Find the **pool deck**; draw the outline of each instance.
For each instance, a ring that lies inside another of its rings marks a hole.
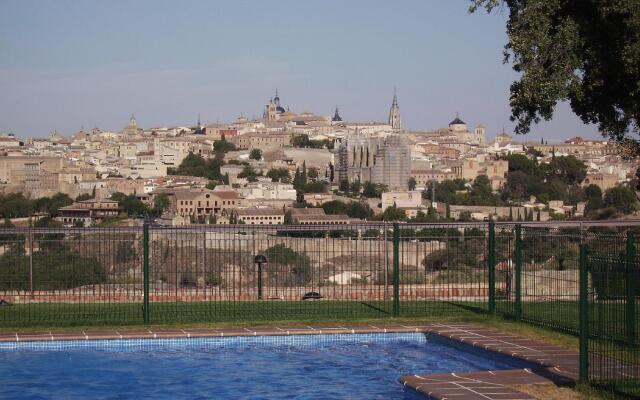
[[[520,369],[497,371],[480,371],[463,373],[432,374],[416,372],[416,374],[400,377],[401,383],[423,395],[428,399],[441,400],[451,399],[462,400],[502,400],[507,399],[522,400],[535,398],[517,390],[514,386],[528,384],[554,384],[562,386],[573,386],[577,380],[578,372],[578,351],[526,338],[473,324],[431,324],[421,325],[399,324],[376,324],[372,325],[311,326],[288,326],[241,328],[207,328],[112,330],[82,330],[63,332],[0,333],[0,342],[114,339],[142,339],[275,335],[314,334],[344,334],[410,332],[422,332],[442,336],[461,343],[524,360],[539,366],[531,369]]]

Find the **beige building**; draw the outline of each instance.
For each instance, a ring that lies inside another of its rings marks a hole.
[[[200,219],[214,215],[228,214],[232,210],[240,208],[243,204],[242,200],[237,192],[233,191],[217,191],[206,189],[179,189],[172,192],[168,191],[161,191],[168,194],[171,202],[171,206],[173,213],[185,217],[192,217]]]
[[[294,223],[305,225],[349,225],[353,220],[346,215],[327,215],[322,208],[292,208],[291,213],[292,219]]]
[[[463,160],[462,169],[462,178],[466,180],[473,180],[480,175],[485,175],[490,179],[498,178],[503,179],[507,176],[509,166],[507,160],[496,159],[492,159],[481,157],[476,158],[470,158]]]
[[[588,173],[585,179],[583,181],[581,185],[585,187],[593,184],[599,187],[603,192],[607,190],[616,186],[619,180],[618,175],[614,174],[604,173],[599,172],[597,173]]]
[[[247,133],[229,139],[229,142],[234,143],[238,148],[253,150],[251,149],[257,148],[263,150],[268,149],[279,148],[291,145],[291,135],[288,133]]]
[[[415,179],[417,187],[427,187],[433,180],[439,183],[447,180],[453,180],[459,177],[453,172],[434,169],[428,170],[411,170],[411,176]]]
[[[122,210],[117,201],[105,199],[91,199],[83,201],[76,202],[68,206],[60,208],[56,219],[65,226],[75,226],[79,225],[86,227],[99,223],[106,218],[112,218],[117,216]]]
[[[422,193],[419,191],[394,191],[383,193],[381,199],[382,209],[385,210],[389,207],[393,207],[394,205],[399,208],[420,208],[422,205]]]
[[[305,202],[310,205],[314,207],[319,207],[326,203],[334,200],[334,195],[331,193],[305,193],[303,196]]]
[[[238,221],[246,224],[255,225],[275,225],[284,223],[284,212],[282,209],[272,208],[243,208],[235,211]]]

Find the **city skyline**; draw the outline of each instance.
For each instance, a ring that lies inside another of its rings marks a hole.
[[[297,112],[309,111],[322,115],[332,115],[336,105],[346,121],[386,121],[395,85],[404,127],[411,130],[431,130],[446,126],[457,113],[470,125],[484,124],[490,137],[514,125],[509,121],[508,86],[516,76],[509,65],[502,65],[502,47],[506,41],[504,29],[505,14],[467,14],[468,2],[429,3],[411,2],[399,4],[352,2],[345,5],[337,2],[281,3],[273,9],[259,3],[215,4],[193,1],[178,8],[166,3],[120,3],[109,7],[93,2],[49,2],[3,2],[0,32],[0,85],[5,89],[0,97],[0,131],[12,132],[21,137],[43,137],[55,130],[66,134],[95,127],[118,132],[127,123],[129,114],[134,113],[142,127],[195,124],[199,114],[203,123],[231,122],[240,115],[261,117],[262,108],[277,87],[285,105]],[[583,125],[564,103],[553,121],[535,126],[525,140],[559,141],[575,135],[600,139],[596,127]]]

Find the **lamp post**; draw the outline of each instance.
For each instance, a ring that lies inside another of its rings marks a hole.
[[[258,277],[257,281],[258,285],[258,300],[262,300],[262,265],[268,263],[266,256],[262,255],[263,254],[259,254],[254,257],[254,263],[257,264],[257,271]]]

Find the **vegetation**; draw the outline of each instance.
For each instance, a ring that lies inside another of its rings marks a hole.
[[[308,134],[298,134],[300,135],[295,135],[292,139],[291,143],[293,147],[304,148],[322,148],[333,149],[334,145],[334,141],[329,139],[317,141],[318,140],[310,140]]]
[[[267,258],[269,263],[268,268],[268,274],[270,281],[274,282],[279,278],[279,285],[288,286],[301,286],[305,285],[311,280],[312,274],[312,267],[310,258],[305,254],[299,253],[288,247],[283,244],[277,244],[265,250],[264,254]],[[289,272],[285,275],[283,272]]]
[[[246,178],[248,182],[255,182],[259,179],[257,177],[261,175],[250,165],[245,165],[242,171],[238,174],[238,178]]]
[[[4,251],[0,257],[0,268],[2,272],[0,280],[0,290],[31,290],[31,277],[33,277],[33,290],[62,290],[74,288],[85,285],[105,283],[106,279],[105,270],[97,259],[83,256],[71,248],[65,240],[64,234],[54,233],[34,235],[35,246],[32,260],[33,264],[32,275],[29,268],[24,267],[29,264],[26,254],[25,241],[24,235],[10,234],[4,235],[2,239],[10,242],[11,246],[5,246]],[[61,225],[47,217],[37,221],[35,226],[40,228],[47,227],[57,227]]]
[[[486,175],[480,175],[469,186],[461,179],[443,181],[442,183],[433,182],[429,184],[423,193],[423,198],[433,201],[432,196],[434,190],[436,195],[436,201],[451,204],[464,205],[489,206],[495,206],[502,205],[503,201],[499,197],[493,193],[489,179]],[[432,185],[436,187],[432,191]]]
[[[291,177],[287,168],[281,167],[283,168],[273,168],[269,170],[266,174],[266,176],[272,179],[272,182],[276,182],[289,183],[291,182]]]
[[[231,151],[235,151],[237,149],[235,145],[234,144],[227,141],[226,140],[223,136],[220,140],[214,141],[214,151],[217,153],[226,153]]]
[[[605,136],[630,145],[632,154],[638,154],[638,141],[629,134],[640,134],[640,71],[637,67],[640,63],[640,9],[635,1],[601,1],[579,2],[568,0],[531,0],[527,1],[471,0],[471,11],[483,7],[489,12],[502,6],[508,7],[507,31],[509,39],[504,51],[504,63],[513,62],[513,68],[521,77],[511,85],[511,119],[517,122],[516,133],[527,133],[532,123],[551,119],[557,103],[568,100],[574,112],[586,123],[596,123]]]
[[[370,220],[374,217],[374,213],[367,203],[353,202],[345,203],[338,200],[323,203],[322,207],[325,213],[329,215],[346,214],[348,217],[361,219]]]
[[[253,148],[250,153],[249,158],[254,160],[261,161],[263,156],[262,150],[258,149],[259,148]]]
[[[133,194],[129,195],[126,195],[120,192],[116,192],[111,195],[111,199],[118,202],[119,206],[123,208],[126,214],[132,217],[139,217],[148,216],[150,213],[149,207],[140,200]]]
[[[387,191],[387,186],[380,184],[375,184],[368,181],[364,183],[362,191],[362,195],[369,198],[380,198],[383,192]]]
[[[215,157],[205,160],[201,155],[195,154],[190,152],[183,160],[177,168],[168,170],[169,175],[179,175],[204,177],[211,180],[223,180],[223,176],[221,175],[220,168],[224,163],[224,153],[220,152],[216,153]]]
[[[59,208],[72,204],[73,200],[66,194],[62,193],[58,193],[50,197],[43,197],[35,199],[30,199],[26,197],[21,193],[11,193],[4,195],[0,193],[0,218],[15,218],[28,217],[38,213],[44,214],[50,216],[55,216],[58,212]]]

